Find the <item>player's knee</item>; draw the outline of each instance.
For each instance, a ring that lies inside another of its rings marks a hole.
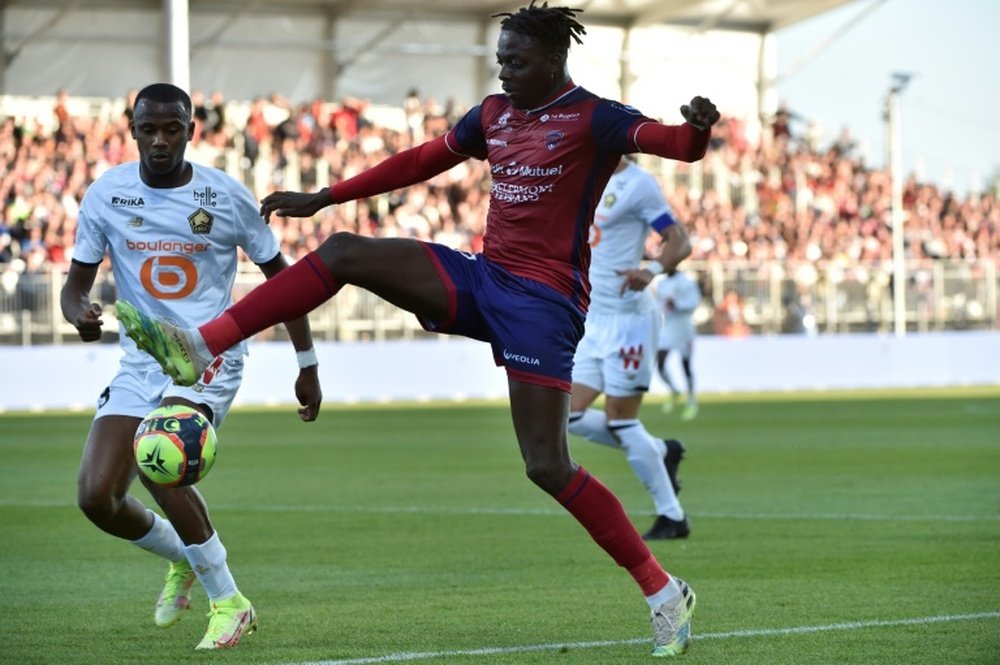
[[[317,250],[319,256],[329,268],[333,268],[355,259],[358,255],[365,239],[353,233],[340,231],[333,233],[325,239]]]
[[[81,483],[78,489],[77,503],[79,508],[90,521],[98,525],[108,522],[115,514],[121,501],[108,492],[103,490],[103,488]]]
[[[525,469],[527,476],[531,482],[550,495],[555,496],[559,494],[571,480],[573,470],[568,464],[564,464],[553,461],[527,461]]]

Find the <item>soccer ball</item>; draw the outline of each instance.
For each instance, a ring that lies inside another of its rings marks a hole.
[[[191,407],[182,405],[170,405],[157,408],[148,414],[137,429],[134,440],[134,453],[139,470],[148,478],[159,485],[170,486],[184,486],[196,483],[207,475],[215,461],[217,441],[216,433],[210,421],[199,411]]]

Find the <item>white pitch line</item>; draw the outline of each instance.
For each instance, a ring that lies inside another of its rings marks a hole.
[[[564,516],[567,512],[560,508],[514,508],[470,507],[466,508],[394,506],[375,507],[371,506],[340,506],[324,504],[251,504],[211,503],[212,510],[287,513],[400,514],[455,515]],[[737,513],[688,511],[691,518],[714,519],[755,520],[763,521],[776,520],[790,521],[805,520],[887,521],[985,522],[1000,521],[1000,515],[904,515],[853,513]],[[63,501],[0,499],[0,507],[35,508],[76,508],[75,504]],[[637,515],[653,515],[649,510],[628,511]]]
[[[542,644],[507,647],[491,647],[475,649],[427,652],[406,652],[370,657],[290,663],[286,665],[367,665],[381,663],[393,663],[462,656],[488,656],[545,651],[558,651],[566,649],[586,649],[647,643],[649,637],[634,639]],[[1000,618],[1000,610],[975,613],[936,616],[894,620],[876,620],[838,623],[825,625],[743,630],[696,634],[695,641],[722,639],[781,636],[884,627],[892,627]]]

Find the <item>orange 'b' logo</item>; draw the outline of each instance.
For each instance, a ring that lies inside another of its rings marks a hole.
[[[195,266],[191,259],[185,256],[155,256],[147,259],[143,264],[140,271],[141,283],[147,291],[157,299],[168,300],[184,298],[193,292],[198,282],[198,274]]]

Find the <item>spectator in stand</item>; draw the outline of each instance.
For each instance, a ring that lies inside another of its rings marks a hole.
[[[743,198],[750,186],[735,187],[731,198],[707,188],[694,200],[684,181],[684,166],[668,200],[691,229],[692,261],[713,264],[738,260],[765,275],[785,280],[805,260],[825,272],[830,266],[858,285],[856,293],[870,293],[873,328],[881,315],[876,311],[891,269],[890,181],[886,172],[866,167],[861,146],[843,130],[826,148],[810,149],[788,125],[798,118],[784,108],[787,136],[782,143],[749,140],[740,120],[732,117],[717,125],[705,164],[720,162],[736,177],[760,183],[753,192],[760,206],[755,212]],[[48,113],[35,117],[3,117],[0,128],[0,215],[12,243],[0,249],[0,262],[13,260],[26,233],[24,220],[35,220],[43,226],[43,242],[74,233],[82,191],[108,168],[139,158],[128,138],[127,124],[137,90],[129,90],[122,102],[126,112],[119,117],[68,117],[74,131],[58,132],[59,116],[75,108],[69,95],[51,101]],[[980,262],[1000,256],[1000,208],[993,193],[957,197],[936,186],[910,178],[904,183],[904,207],[908,215],[906,243],[914,261],[925,264],[938,260]],[[297,112],[298,139],[275,144],[272,169],[285,168],[286,153],[299,151],[303,186],[319,183],[315,171],[325,163],[330,183],[343,180],[412,145],[407,132],[372,126],[365,132],[363,150],[355,131],[343,141],[331,126],[331,109],[340,105],[314,99],[307,117]],[[481,250],[483,214],[490,176],[480,163],[470,161],[427,182],[423,203],[415,212],[427,220],[430,234],[465,242],[474,251]],[[363,217],[341,211],[322,211],[315,229],[289,219],[282,251],[296,257],[324,236],[319,226],[376,235],[405,232],[386,219],[412,195],[405,189],[370,202]],[[224,98],[215,91],[204,125],[202,143],[191,152],[207,163],[223,166],[226,151],[234,148],[233,138],[248,129],[226,120]],[[271,113],[282,108],[262,100],[269,112],[251,115],[245,155],[256,162],[259,140],[272,141],[278,121]],[[435,133],[452,124],[445,114],[427,119]],[[718,305],[722,296],[706,291],[706,298]],[[363,123],[364,110],[358,110],[357,123]],[[311,135],[302,128],[314,124],[316,128]]]
[[[713,331],[718,335],[730,337],[745,337],[750,334],[750,330],[744,319],[742,299],[736,291],[728,291],[713,312]]]

